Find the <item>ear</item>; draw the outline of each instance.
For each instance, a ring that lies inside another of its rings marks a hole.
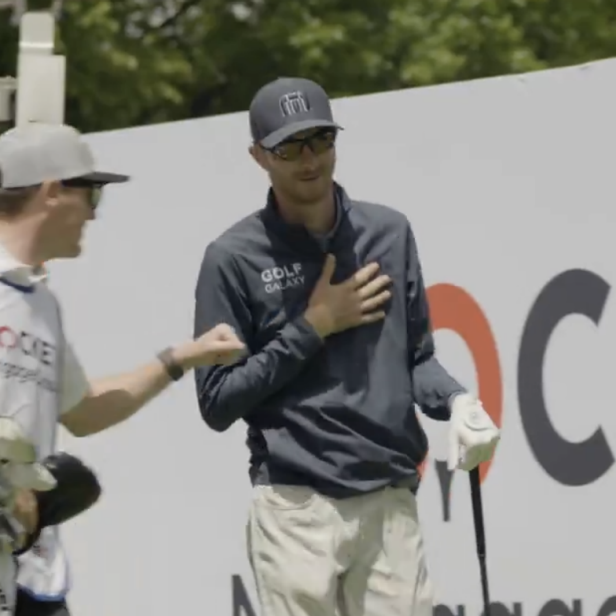
[[[53,207],[57,205],[59,196],[61,191],[61,186],[60,182],[54,181],[48,181],[44,182],[41,188],[41,195],[46,205]]]
[[[249,151],[252,157],[263,170],[268,171],[267,159],[266,155],[266,151],[256,144],[252,144],[249,148]]]

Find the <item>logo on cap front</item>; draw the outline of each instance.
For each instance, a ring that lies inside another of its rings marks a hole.
[[[283,117],[291,116],[300,113],[305,113],[309,111],[310,107],[306,98],[301,91],[294,91],[296,92],[291,92],[284,95],[279,99],[279,104]]]

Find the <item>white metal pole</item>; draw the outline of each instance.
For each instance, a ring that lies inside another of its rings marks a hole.
[[[55,17],[50,11],[33,11],[24,13],[21,18],[16,87],[16,111],[15,124],[19,125],[30,122],[41,122],[55,124],[64,124],[65,104],[66,57],[54,53],[55,39]]]
[[[16,76],[0,77],[0,124],[10,123],[21,124],[29,122],[64,123],[65,105],[66,60],[63,55],[55,54],[55,20],[61,14],[62,2],[55,0],[49,10],[28,11],[28,2],[24,0],[0,0],[0,9],[12,9],[14,23],[19,26],[19,43]]]
[[[13,77],[0,78],[0,123],[6,123],[13,122],[15,118],[14,97],[17,85],[17,80]]]

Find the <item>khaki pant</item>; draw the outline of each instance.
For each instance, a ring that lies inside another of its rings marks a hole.
[[[418,521],[416,499],[408,489],[390,488],[372,494],[341,500],[326,498],[308,488],[291,486],[260,486],[255,488],[248,526],[248,550],[263,616],[432,616],[433,590],[428,578],[423,543]]]

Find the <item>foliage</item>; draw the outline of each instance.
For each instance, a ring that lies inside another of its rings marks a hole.
[[[246,109],[255,90],[276,76],[302,75],[320,81],[333,97],[441,83],[574,64],[616,55],[616,3],[605,0],[362,0],[196,0],[135,0],[87,1],[65,0],[58,26],[58,50],[68,56],[67,121],[85,131],[97,131]],[[0,12],[0,75],[15,71],[17,30],[7,10]]]

